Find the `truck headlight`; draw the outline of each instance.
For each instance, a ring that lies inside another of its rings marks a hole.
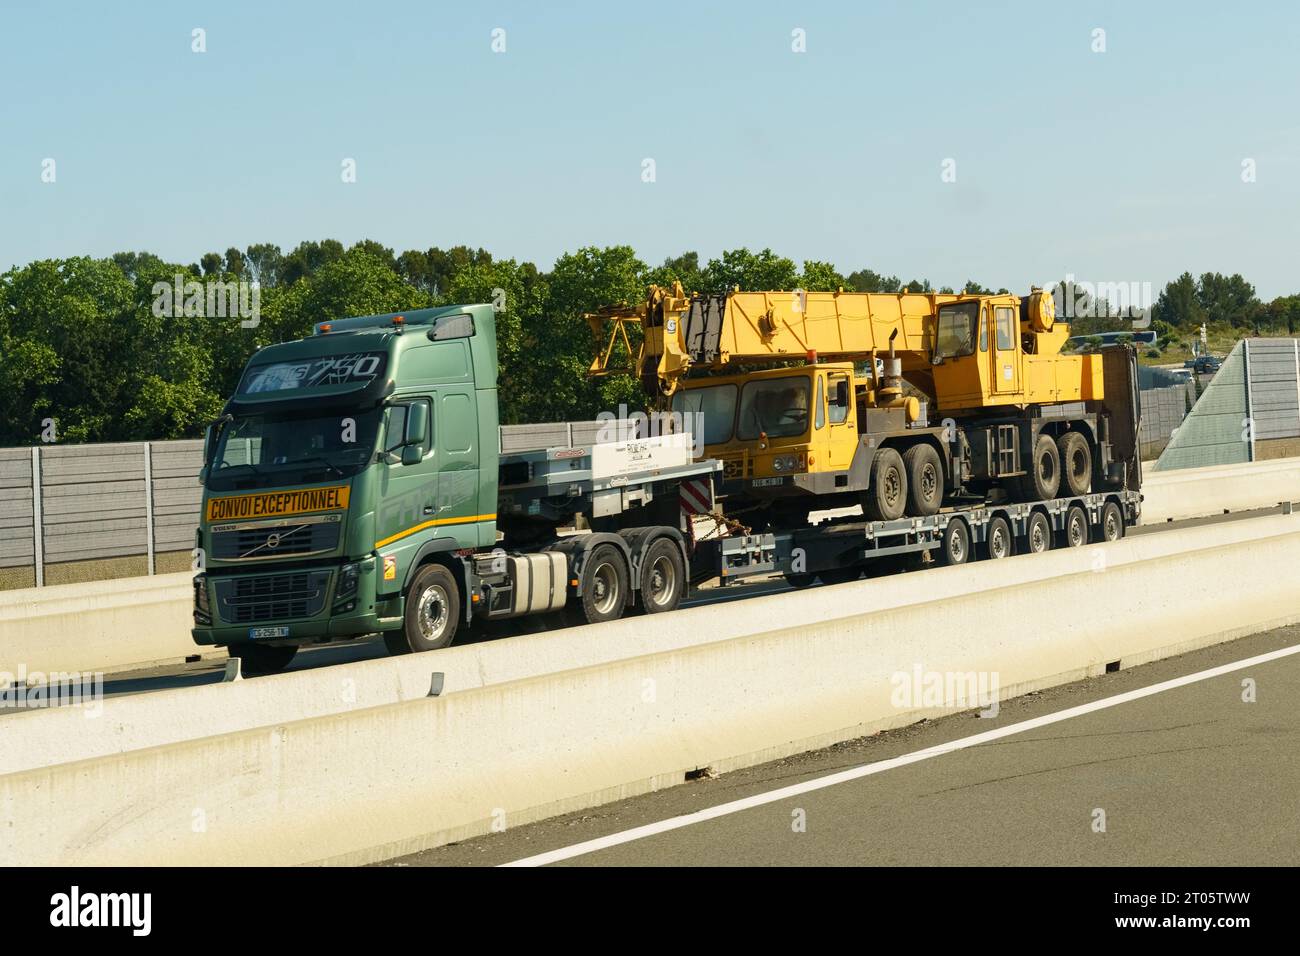
[[[803,466],[802,461],[802,456],[798,455],[787,455],[785,456],[778,456],[773,459],[773,470],[779,473],[792,472],[801,470]]]
[[[356,593],[358,588],[360,565],[355,562],[342,567],[339,574],[338,583],[335,593],[335,602],[332,610],[337,613],[344,613],[352,611],[356,608],[357,602]]]
[[[193,577],[193,616],[197,624],[208,625],[212,624],[210,604],[205,573]]]

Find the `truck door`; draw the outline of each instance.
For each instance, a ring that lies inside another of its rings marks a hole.
[[[401,582],[411,554],[427,536],[418,533],[434,526],[438,508],[439,478],[439,457],[435,444],[438,429],[435,419],[436,403],[426,396],[397,399],[385,411],[383,436],[380,445],[384,463],[375,515],[376,545],[385,554],[398,556],[395,579],[388,579],[386,566],[384,583]]]
[[[851,374],[846,371],[827,374],[827,419],[829,432],[828,439],[828,470],[841,471],[847,470],[851,465],[858,442],[857,417],[854,411],[854,388]]]
[[[992,393],[998,395],[1013,395],[1021,392],[1020,377],[1020,359],[1018,325],[1015,309],[1008,305],[998,305],[993,308],[992,386]]]

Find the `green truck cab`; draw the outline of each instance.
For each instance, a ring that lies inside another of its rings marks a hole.
[[[497,454],[497,366],[493,308],[477,304],[321,323],[311,338],[266,347],[253,356],[220,420],[208,430],[202,479],[204,490],[198,540],[203,572],[195,577],[195,642],[249,650],[244,663],[270,670],[303,642],[402,629],[404,613],[402,594],[425,557],[492,546],[496,540]],[[460,610],[443,574],[441,594],[434,588],[421,612],[433,620]]]

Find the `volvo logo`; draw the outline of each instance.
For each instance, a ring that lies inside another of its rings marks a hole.
[[[266,540],[266,547],[273,550],[279,546],[281,538],[280,534],[276,533],[272,533]]]

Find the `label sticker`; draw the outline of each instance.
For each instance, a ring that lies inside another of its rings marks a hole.
[[[386,581],[392,581],[396,579],[396,556],[383,556],[383,579]]]
[[[335,486],[208,499],[206,518],[208,522],[242,518],[281,516],[317,511],[347,509],[350,489],[347,485]]]

